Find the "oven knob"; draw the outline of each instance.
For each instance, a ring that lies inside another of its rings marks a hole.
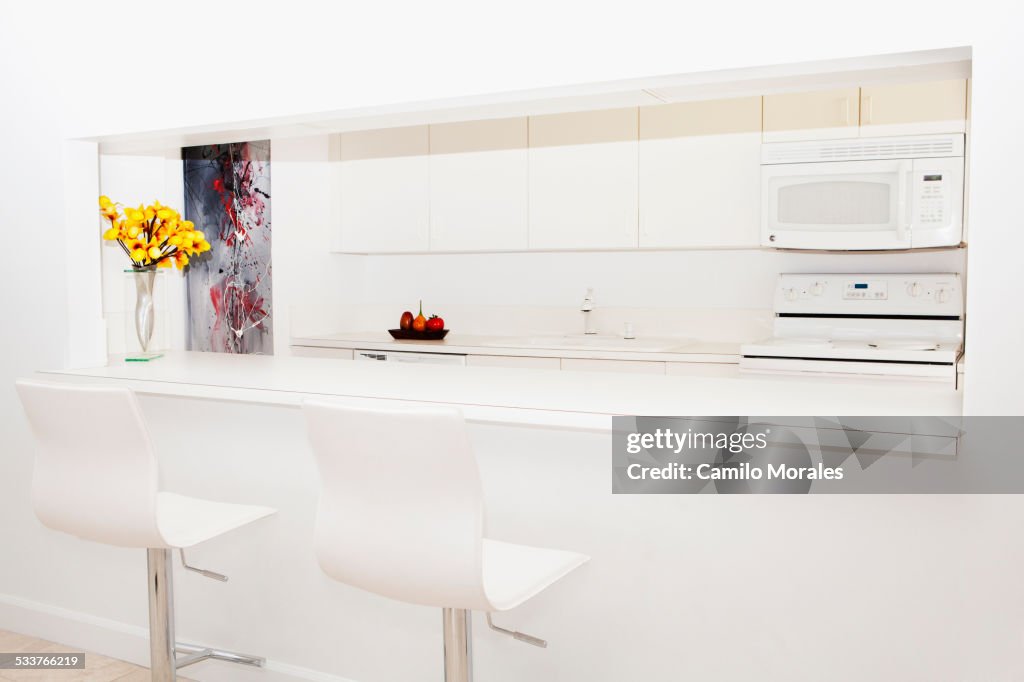
[[[798,295],[797,291],[793,288],[789,288],[784,291],[785,299],[789,301],[793,301],[797,300]]]
[[[940,288],[936,290],[935,295],[935,300],[939,303],[945,303],[948,299],[948,290]]]
[[[811,286],[811,291],[812,295],[816,296],[820,296],[824,291],[824,285],[820,282],[816,282]]]
[[[921,291],[921,287],[919,283],[915,282],[907,285],[907,293],[912,297],[916,297],[920,295]]]

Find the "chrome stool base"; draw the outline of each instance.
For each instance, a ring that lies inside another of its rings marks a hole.
[[[149,605],[150,643],[150,665],[152,682],[175,682],[177,669],[206,660],[218,660],[255,667],[264,667],[266,658],[187,644],[175,643],[174,634],[173,593],[171,550],[149,548],[147,553]],[[220,580],[223,576],[215,574],[208,577]],[[176,657],[178,653],[186,654],[180,658]]]
[[[175,647],[175,652],[187,655],[176,659],[175,665],[178,669],[206,660],[218,660],[243,665],[262,668],[265,664],[266,658],[235,652],[179,643]]]

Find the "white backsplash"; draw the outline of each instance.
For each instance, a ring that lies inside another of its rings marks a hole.
[[[601,334],[621,336],[625,323],[631,323],[636,337],[669,336],[705,341],[742,342],[762,338],[770,332],[771,311],[766,309],[680,309],[603,307],[592,312],[592,325]],[[424,308],[424,315],[437,314],[445,319],[446,327],[462,334],[505,336],[521,336],[547,334],[578,334],[584,331],[583,313],[572,307],[438,304]],[[400,316],[405,307],[390,305],[300,305],[291,309],[291,335],[296,338],[346,332],[384,331],[398,326]]]

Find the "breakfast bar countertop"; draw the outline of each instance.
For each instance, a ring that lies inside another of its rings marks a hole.
[[[43,378],[81,382],[99,382],[130,386],[139,393],[297,406],[308,397],[337,399],[343,402],[386,401],[393,404],[447,404],[461,407],[467,419],[473,421],[606,430],[611,429],[610,415],[651,415],[674,416],[729,415],[825,416],[864,415],[948,416],[961,414],[961,393],[942,383],[871,380],[851,378],[776,378],[769,375],[753,375],[728,378],[575,372],[479,367],[454,367],[398,363],[361,363],[291,356],[243,355],[175,351],[143,364],[112,357],[105,366],[44,371]]]

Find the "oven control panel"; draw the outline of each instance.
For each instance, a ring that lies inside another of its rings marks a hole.
[[[842,295],[844,299],[865,300],[882,300],[888,298],[888,282],[884,280],[852,280],[846,282],[843,291]]]
[[[781,274],[777,281],[774,299],[774,309],[777,314],[848,315],[917,315],[951,317],[961,317],[963,309],[963,293],[959,275],[954,273],[930,273],[804,274]]]

